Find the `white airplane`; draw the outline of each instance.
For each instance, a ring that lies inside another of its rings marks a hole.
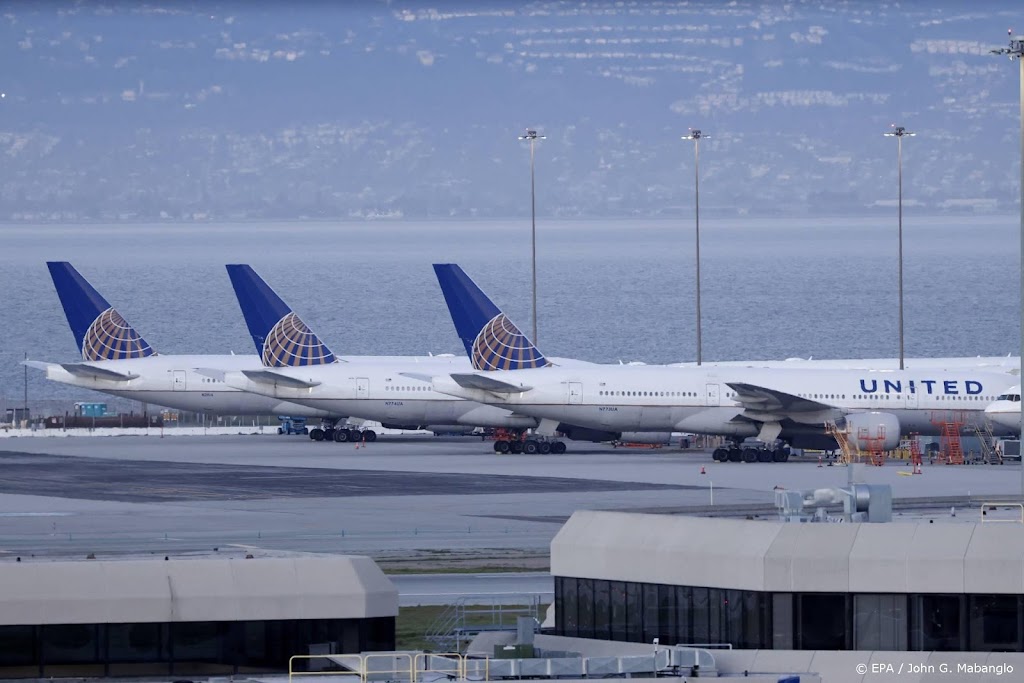
[[[475,371],[428,377],[418,373],[407,376],[432,382],[434,390],[540,418],[538,433],[550,436],[561,422],[609,432],[640,431],[677,431],[744,438],[756,436],[769,445],[779,438],[796,447],[835,448],[835,441],[824,432],[827,421],[843,423],[861,448],[893,449],[903,433],[937,434],[943,422],[953,421],[967,428],[983,421],[985,406],[1017,380],[1008,373],[976,368],[949,369],[942,365],[930,368],[925,361],[912,370],[825,369],[810,367],[753,367],[738,365],[666,366],[563,366],[551,363],[500,311],[472,340],[463,337]],[[463,301],[490,301],[456,265],[434,266],[440,277],[455,277],[468,291],[460,296]],[[537,445],[527,442],[523,450],[533,452]],[[532,359],[528,367],[516,359]],[[484,318],[489,312],[477,311]]]
[[[48,262],[47,266],[82,357],[82,361],[63,363],[25,361],[26,365],[43,370],[49,380],[160,406],[189,411],[239,415],[284,415],[302,417],[329,417],[329,413],[236,390],[194,373],[193,367],[215,364],[238,369],[261,367],[260,359],[254,355],[159,355],[117,311],[68,262]]]
[[[232,415],[280,415],[321,418],[331,425],[345,415],[240,390],[196,371],[200,367],[215,367],[234,372],[258,372],[264,369],[263,359],[255,355],[159,355],[136,331],[68,262],[49,262],[48,268],[82,357],[82,361],[66,363],[26,361],[27,365],[45,371],[49,380],[143,402],[181,410]],[[275,346],[282,354],[295,356],[297,363],[331,363],[336,359],[331,351],[285,312],[273,323],[280,342],[286,337],[303,337],[312,341],[300,349],[282,344]],[[343,357],[342,361],[392,363],[395,357]],[[452,363],[465,364],[465,360],[452,358],[437,359],[423,358],[423,362],[446,368]]]
[[[985,413],[991,423],[1009,429],[1016,435],[1021,434],[1021,386],[1017,385],[1010,388],[1000,395],[985,409]]]
[[[429,385],[403,376],[403,372],[430,373],[472,370],[465,357],[392,357],[386,362],[366,363],[354,358],[338,363],[308,363],[309,358],[320,358],[322,343],[276,293],[247,265],[228,265],[227,270],[246,322],[263,360],[263,368],[238,370],[212,365],[198,371],[232,388],[282,401],[294,402],[318,410],[381,422],[385,427],[414,429],[429,427],[434,430],[479,427],[529,428],[537,425],[535,418],[516,415],[507,410],[475,403],[432,391]],[[372,430],[359,434],[343,429],[330,432],[313,429],[310,435],[315,440],[331,439],[344,441],[354,438],[376,439]],[[288,330],[301,330],[298,336]],[[294,349],[306,349],[295,354]]]

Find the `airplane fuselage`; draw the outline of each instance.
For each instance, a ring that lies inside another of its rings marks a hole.
[[[434,377],[434,385],[437,390],[540,418],[608,431],[676,431],[743,437],[757,435],[763,422],[778,422],[790,431],[819,431],[824,423],[857,412],[882,412],[896,415],[903,433],[937,434],[940,422],[951,420],[962,424],[965,431],[983,423],[985,407],[1016,380],[1012,375],[971,370],[961,371],[928,370],[902,371],[820,370],[717,367],[598,366],[589,368],[547,368],[477,374],[523,388],[522,393],[509,390],[500,392],[462,386],[449,376]],[[753,405],[740,400],[735,385],[757,385],[801,400],[799,409]]]
[[[1011,430],[1015,435],[1019,435],[1022,429],[1021,394],[1021,386],[1012,387],[995,399],[985,410],[987,417],[993,425],[998,425]]]
[[[263,366],[258,355],[157,355],[141,358],[105,361],[80,361],[66,365],[94,367],[133,377],[126,380],[108,379],[68,371],[61,364],[47,363],[45,369],[48,379],[70,385],[142,402],[179,410],[234,415],[287,415],[299,417],[345,417],[350,414],[292,403],[270,396],[240,390],[198,371],[203,368],[218,368],[226,371],[261,370]],[[349,357],[362,364],[369,365],[376,363],[389,365],[399,360],[409,362],[411,357]],[[461,359],[446,357],[412,357],[430,363],[435,367],[448,367],[449,363]]]
[[[424,362],[413,362],[408,357],[405,362],[383,363],[346,363],[300,368],[273,368],[274,373],[316,385],[309,387],[291,387],[264,381],[254,381],[241,372],[226,372],[224,380],[229,386],[320,410],[362,418],[396,426],[451,425],[527,428],[536,426],[537,422],[533,417],[513,415],[506,409],[473,402],[434,391],[426,378],[437,372],[463,372],[471,370],[468,359],[461,357],[442,360],[428,359]],[[410,375],[422,375],[424,379],[413,379]]]

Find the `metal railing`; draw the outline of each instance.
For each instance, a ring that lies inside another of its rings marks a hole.
[[[295,655],[290,657],[288,663],[288,677],[290,682],[293,676],[333,675],[338,676],[358,676],[361,681],[365,681],[365,667],[362,655],[354,654],[314,654],[312,655]],[[322,660],[327,659],[331,664],[348,667],[348,671],[335,668],[322,668],[315,670],[296,670],[295,665],[296,661],[303,661]],[[348,665],[343,662],[351,662],[355,663],[355,669]]]
[[[517,618],[521,616],[532,617],[539,625],[542,596],[538,594],[522,593],[508,593],[461,596],[437,617],[424,634],[424,638],[444,649],[460,650],[463,642],[481,631],[502,630],[514,630],[517,625]]]
[[[358,677],[361,683],[379,678],[390,680],[400,679],[416,683],[425,678],[423,674],[433,674],[447,678],[464,679],[466,675],[466,661],[462,654],[456,653],[377,652],[362,654],[327,654],[293,655],[288,662],[288,678],[303,676],[339,676]],[[311,670],[309,663],[314,660],[326,660],[325,664],[320,665]],[[297,662],[307,662],[304,669],[297,668]]]
[[[1018,503],[1000,502],[987,502],[981,504],[980,508],[981,512],[981,519],[982,523],[1015,523],[1024,524],[1024,504]],[[989,518],[987,514],[989,510],[994,510],[1001,507],[1010,508],[1016,508],[1020,511],[1020,516],[1012,519],[995,519]]]

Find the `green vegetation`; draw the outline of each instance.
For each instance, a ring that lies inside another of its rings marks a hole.
[[[425,634],[439,616],[449,609],[450,605],[401,607],[396,622],[396,650],[430,650],[437,651],[437,645],[424,639]],[[471,612],[466,614],[466,624],[484,626],[494,623],[492,615],[489,611],[476,613]],[[539,613],[542,620],[546,613],[548,604],[541,604]],[[528,606],[505,605],[506,609],[526,608]],[[515,629],[514,617],[508,627],[510,631]],[[480,606],[480,610],[488,610],[486,606]]]

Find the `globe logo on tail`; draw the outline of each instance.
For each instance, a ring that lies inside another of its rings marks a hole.
[[[262,362],[266,367],[291,367],[329,364],[335,362],[335,356],[304,323],[293,313],[288,313],[270,330],[263,344]]]
[[[115,360],[147,357],[154,354],[153,350],[145,341],[124,319],[114,308],[107,308],[90,325],[82,339],[82,355],[84,360],[96,361],[105,360]]]
[[[473,342],[472,362],[475,369],[483,371],[498,370],[512,370],[543,367],[549,364],[537,348],[519,330],[504,314],[500,313],[485,325]]]

